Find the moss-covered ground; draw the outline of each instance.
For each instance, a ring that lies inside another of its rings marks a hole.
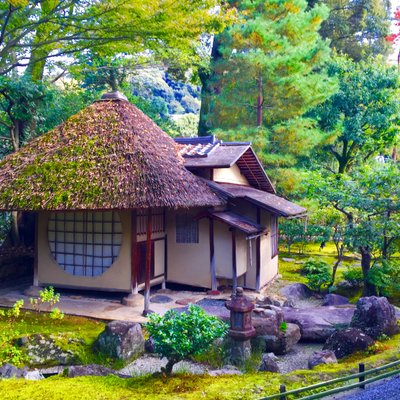
[[[160,399],[171,400],[176,399],[237,400],[258,399],[267,395],[276,393],[281,383],[286,384],[288,389],[294,389],[343,375],[358,372],[358,362],[363,362],[370,368],[399,359],[400,334],[391,339],[380,344],[378,350],[378,354],[363,353],[354,355],[342,361],[338,365],[321,366],[311,371],[303,370],[295,371],[285,375],[281,375],[277,373],[249,373],[239,376],[225,376],[217,377],[186,375],[177,375],[170,378],[149,376],[125,379],[112,376],[104,377],[91,377],[69,378],[58,376],[39,381],[29,381],[12,379],[0,381],[1,400],[28,400],[43,399],[50,400],[54,399],[67,400],[72,399],[89,400],[138,399],[136,400]]]

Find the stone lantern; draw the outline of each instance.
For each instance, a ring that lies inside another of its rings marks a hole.
[[[255,329],[252,325],[251,319],[251,315],[254,305],[250,300],[243,295],[243,290],[241,287],[237,287],[235,296],[231,300],[227,301],[225,305],[230,312],[230,327],[229,334],[231,338],[230,353],[231,362],[236,365],[242,365],[246,359],[250,358],[251,352],[251,347],[250,340],[256,333]]]

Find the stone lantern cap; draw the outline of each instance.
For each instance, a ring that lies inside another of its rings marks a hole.
[[[237,287],[236,291],[236,295],[230,300],[226,301],[225,305],[228,310],[235,312],[245,313],[249,312],[253,310],[255,306],[248,298],[244,296],[243,292],[243,288],[239,287]]]

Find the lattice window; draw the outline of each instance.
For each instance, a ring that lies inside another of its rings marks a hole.
[[[188,213],[177,213],[176,216],[176,243],[199,243],[199,226],[198,221],[194,219],[192,214]]]
[[[48,225],[48,239],[51,252],[54,258],[61,267],[68,273],[78,276],[98,276],[103,274],[114,262],[119,254],[122,238],[122,229],[118,213],[109,211],[111,212],[63,212],[51,213]]]
[[[271,223],[270,227],[271,231],[271,258],[274,258],[278,253],[278,217],[271,215]]]
[[[165,213],[163,208],[156,208],[152,210],[152,232],[154,233],[165,232]],[[147,234],[147,222],[148,210],[142,209],[137,211],[137,235]]]

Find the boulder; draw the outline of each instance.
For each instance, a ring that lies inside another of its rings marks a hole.
[[[253,310],[252,323],[256,331],[256,336],[273,335],[277,337],[280,331],[280,326],[284,320],[284,316],[283,312],[280,308],[270,305],[269,305],[264,308],[256,308]]]
[[[94,345],[94,350],[102,353],[110,357],[127,361],[137,357],[145,352],[145,342],[140,324],[126,321],[112,321],[98,337]]]
[[[323,347],[323,350],[330,350],[334,352],[337,358],[342,358],[355,352],[359,351],[363,351],[367,349],[374,343],[373,339],[369,336],[365,334],[362,330],[355,328],[349,328],[335,332],[330,336]]]
[[[256,307],[263,308],[271,305],[279,307],[283,305],[281,303],[280,301],[268,296],[265,297],[257,299],[256,303]]]
[[[101,376],[116,375],[120,377],[129,377],[126,375],[122,375],[111,369],[103,366],[94,364],[89,365],[81,366],[82,365],[72,366],[67,369],[67,376],[71,378],[75,377],[84,376]]]
[[[313,292],[305,285],[301,283],[296,283],[283,287],[280,291],[280,293],[288,299],[296,301],[297,300],[302,300],[307,299],[313,296]]]
[[[18,368],[13,365],[9,364],[4,364],[4,365],[0,367],[0,378],[23,378],[27,371],[28,371],[27,368],[22,369]]]
[[[296,324],[300,327],[302,341],[319,342],[325,342],[337,329],[341,329],[349,327],[354,311],[354,305],[347,305],[349,306],[329,307],[292,308],[288,307],[283,308],[284,318],[285,321]]]
[[[55,339],[58,339],[51,336],[37,334],[34,335],[23,337],[16,341],[16,345],[24,349],[29,357],[29,365],[52,365],[56,364],[61,365],[69,365],[76,362],[76,355],[70,350],[63,349],[57,344]]]
[[[309,357],[308,362],[308,369],[312,369],[316,366],[322,364],[330,364],[337,363],[337,359],[334,352],[331,350],[322,350],[320,351],[316,351]]]
[[[399,328],[397,325],[396,313],[394,308],[385,297],[380,297],[372,296],[370,297],[363,297],[358,300],[356,307],[351,323],[352,327],[360,329],[373,339],[377,339],[380,335],[384,334],[389,336],[399,332]]]
[[[274,353],[265,353],[263,355],[261,364],[258,370],[264,372],[280,372],[279,367],[277,363],[278,357],[276,357]]]
[[[24,377],[26,380],[30,380],[35,381],[44,379],[44,377],[42,373],[37,370],[32,370],[34,371],[27,371],[24,376]]]
[[[253,348],[263,351],[272,352],[279,355],[285,354],[290,351],[293,347],[301,338],[300,329],[296,324],[287,323],[287,327],[285,332],[281,331],[275,335],[268,334],[256,337],[252,341]]]
[[[328,294],[324,297],[323,301],[322,306],[331,306],[344,305],[349,304],[349,300],[345,297],[340,295],[334,294]]]
[[[151,337],[145,341],[145,352],[150,353],[155,353],[155,343],[153,338]]]

